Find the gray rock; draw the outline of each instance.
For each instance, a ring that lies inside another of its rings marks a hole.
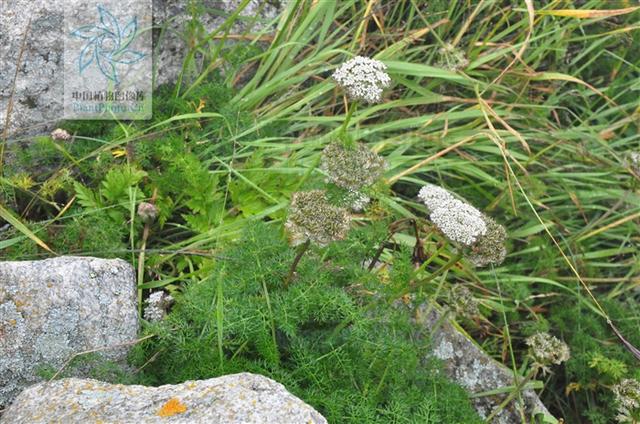
[[[245,373],[198,381],[190,381],[177,385],[167,385],[159,387],[147,387],[136,385],[112,385],[94,380],[66,379],[36,385],[23,391],[0,419],[2,424],[73,423],[93,423],[97,422],[119,424],[137,423],[232,424],[268,424],[320,424],[328,422],[309,405],[287,392],[284,386],[263,376]],[[170,400],[174,406],[172,410],[166,407]]]
[[[36,376],[40,366],[49,366],[58,369],[74,354],[92,349],[112,347],[99,352],[104,358],[117,361],[125,359],[128,350],[126,346],[114,347],[136,340],[138,325],[136,285],[134,270],[126,261],[75,257],[61,257],[39,261],[22,261],[0,262],[0,405],[7,405],[24,387],[42,380]]]
[[[443,362],[448,377],[464,388],[471,394],[478,394],[501,389],[515,385],[512,371],[489,356],[469,338],[457,329],[446,319],[442,319],[441,313],[434,307],[424,304],[419,307],[415,318],[421,329],[421,336],[432,338],[432,354]],[[486,418],[508,395],[510,390],[502,394],[478,397],[471,400],[481,417]],[[522,391],[521,397],[523,401],[525,416],[530,417],[538,414],[551,415],[533,390]],[[513,401],[494,418],[493,423],[498,424],[522,423],[517,402]]]
[[[10,138],[15,139],[30,135],[48,133],[62,117],[63,71],[63,51],[62,34],[64,5],[76,3],[81,4],[84,0],[49,0],[45,1],[19,0],[0,0],[0,89],[0,135],[3,130],[15,73],[27,23],[31,22],[27,34],[24,53],[19,66],[9,128]],[[185,55],[188,50],[183,36],[185,23],[191,19],[188,8],[189,0],[153,0],[155,36],[155,52],[156,85],[173,81],[180,72]],[[276,2],[260,0],[251,0],[242,13],[243,18],[231,30],[232,34],[241,33],[251,26],[254,30],[278,15],[280,9]],[[199,20],[207,33],[217,29],[225,20],[224,15],[236,9],[242,0],[200,0],[199,4],[206,10]],[[119,6],[126,9],[126,1]],[[196,63],[202,60],[196,56]]]

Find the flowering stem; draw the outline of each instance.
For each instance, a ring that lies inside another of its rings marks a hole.
[[[372,271],[381,255],[384,250],[385,244],[390,240],[394,233],[395,232],[390,232],[386,238],[381,242],[379,247],[371,260],[370,264],[369,264],[367,269],[368,271]]]
[[[352,145],[352,141],[350,137],[348,137],[347,133],[347,129],[350,121],[357,107],[357,102],[353,102],[347,106],[347,114],[341,128],[340,132],[340,136],[346,146]]]
[[[148,222],[144,227],[142,238],[142,242],[139,255],[138,264],[137,276],[138,290],[138,311],[140,316],[142,316],[142,288],[140,288],[144,281],[144,269],[145,257],[146,245],[150,230],[150,225]]]
[[[308,239],[300,248],[292,264],[286,279],[285,278],[284,284],[285,288],[288,286],[292,279],[296,269],[301,259],[304,254],[308,249],[310,245],[310,240]]]
[[[137,282],[138,288],[137,292],[138,302],[138,308],[139,316],[142,316],[142,290],[141,286],[144,282],[144,273],[145,257],[147,240],[149,236],[150,232],[150,222],[146,222],[144,226],[141,245],[138,261],[137,278]],[[151,204],[155,204],[157,197],[157,188],[155,188],[150,201]]]

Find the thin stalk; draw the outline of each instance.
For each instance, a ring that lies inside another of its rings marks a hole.
[[[285,278],[284,284],[285,288],[288,286],[292,279],[296,269],[301,259],[304,254],[308,249],[310,245],[310,240],[308,239],[300,248],[292,264],[286,279]]]
[[[340,137],[343,141],[346,147],[351,146],[353,142],[352,138],[348,136],[347,130],[351,119],[357,107],[357,102],[352,102],[354,103],[349,104],[347,108],[347,114],[340,130]]]
[[[142,316],[142,286],[144,282],[144,269],[146,248],[146,244],[150,233],[151,222],[146,222],[143,231],[142,241],[140,251],[138,259],[137,276],[137,286],[138,310],[139,316]],[[150,203],[154,204],[157,197],[157,188],[155,188]]]
[[[145,256],[146,244],[150,231],[150,224],[146,223],[143,232],[142,241],[138,261],[137,276],[138,288],[137,292],[138,302],[138,310],[139,316],[142,316],[142,289],[141,287],[144,282],[144,270]]]
[[[369,264],[367,269],[368,271],[372,271],[381,255],[384,250],[385,244],[390,240],[393,235],[393,233],[391,233],[381,242],[379,247],[371,260],[370,264]]]

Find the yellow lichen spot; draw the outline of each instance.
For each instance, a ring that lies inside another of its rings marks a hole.
[[[187,411],[187,407],[180,400],[176,398],[170,398],[161,408],[157,414],[161,417],[170,417]]]

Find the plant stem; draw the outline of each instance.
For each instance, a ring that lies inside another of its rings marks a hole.
[[[395,232],[394,231],[390,231],[387,237],[381,242],[379,247],[376,252],[372,258],[370,263],[368,266],[367,270],[369,271],[373,270],[374,267],[381,255],[384,250],[385,245],[393,236]]]
[[[357,102],[352,102],[354,103],[349,104],[347,108],[347,114],[343,123],[339,134],[341,139],[342,139],[345,146],[349,146],[352,145],[352,139],[348,136],[347,131],[348,126],[351,119],[357,107]]]
[[[143,230],[142,242],[138,259],[137,279],[138,291],[137,289],[138,305],[138,310],[139,316],[142,316],[142,290],[141,286],[144,282],[144,270],[146,247],[147,240],[149,236],[150,230],[150,223],[146,223]],[[155,204],[157,197],[157,188],[155,188],[150,201],[151,204]]]
[[[138,291],[138,308],[139,316],[142,316],[142,290],[141,286],[144,281],[144,269],[145,257],[146,243],[149,235],[150,229],[149,224],[145,224],[143,232],[142,241],[138,261],[137,277]]]
[[[301,259],[304,254],[308,249],[310,245],[310,240],[308,239],[300,248],[292,264],[286,279],[285,278],[284,284],[285,288],[288,286],[292,279],[296,269]]]

